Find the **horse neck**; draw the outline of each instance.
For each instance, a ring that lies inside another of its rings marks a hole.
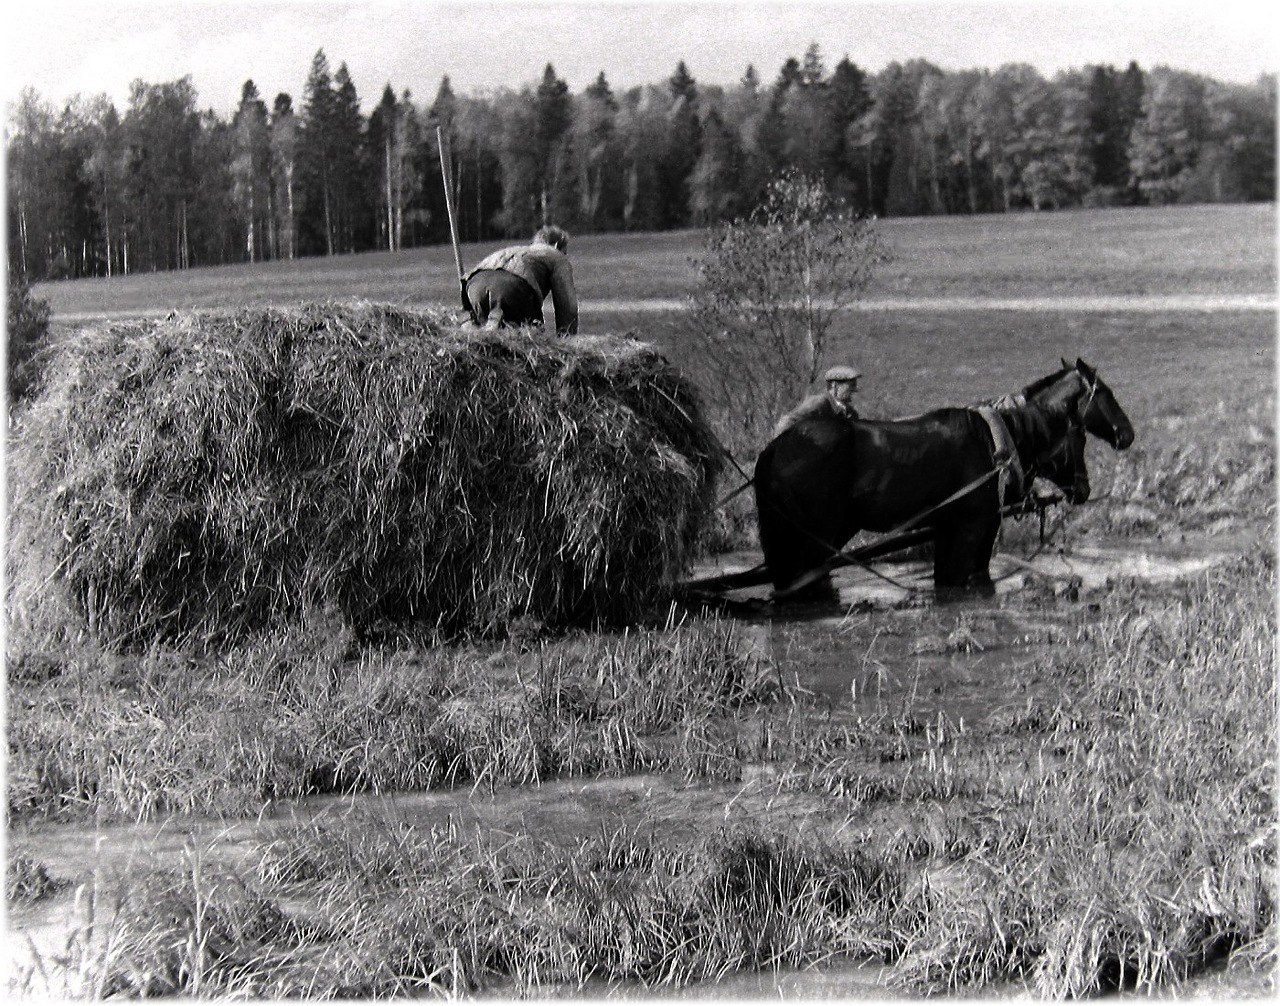
[[[1085,381],[1076,369],[1072,368],[1061,371],[1049,378],[1036,382],[1024,389],[1023,395],[1026,400],[1040,406],[1050,408],[1066,403],[1083,390]]]
[[[1030,466],[1053,446],[1067,433],[1069,426],[1067,410],[1047,407],[1029,402],[1021,407],[1000,411],[1024,467]]]

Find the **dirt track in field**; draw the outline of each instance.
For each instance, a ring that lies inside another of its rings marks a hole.
[[[1019,297],[915,297],[868,299],[844,308],[856,312],[928,311],[1035,311],[1073,313],[1133,313],[1258,311],[1275,312],[1279,306],[1274,294],[1231,294],[1227,295],[1142,295]],[[583,300],[579,308],[582,314],[661,313],[678,311],[685,307],[685,301],[671,298]],[[165,317],[172,308],[54,313],[50,319],[56,323],[70,324],[94,321]]]

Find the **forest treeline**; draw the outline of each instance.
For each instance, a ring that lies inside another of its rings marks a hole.
[[[576,95],[548,64],[538,84],[468,96],[455,93],[446,75],[429,104],[388,86],[367,116],[345,64],[333,71],[322,49],[313,60],[299,101],[281,92],[269,104],[250,80],[230,121],[199,105],[190,77],[163,83],[134,82],[123,112],[104,96],[72,99],[59,112],[30,88],[8,109],[8,261],[30,281],[435,244],[449,239],[435,127],[444,128],[462,240],[528,235],[541,222],[555,221],[575,232],[660,230],[712,224],[750,211],[770,179],[789,167],[817,177],[859,211],[886,216],[1212,201],[1261,201],[1275,198],[1276,75],[1242,86],[1167,67],[1093,65],[1047,77],[1025,64],[948,72],[919,59],[869,74],[846,57],[828,70],[817,44],[764,82],[750,65],[737,85],[700,84],[681,61],[668,80],[616,92],[603,73]]]

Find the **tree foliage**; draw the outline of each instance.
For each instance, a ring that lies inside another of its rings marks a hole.
[[[732,449],[745,453],[758,448],[775,419],[807,391],[826,366],[827,337],[836,315],[862,294],[884,254],[873,220],[852,211],[820,178],[789,170],[767,186],[764,202],[746,216],[709,229],[690,306],[695,355],[704,366],[703,385],[712,389],[728,425],[727,436]]]
[[[40,380],[40,357],[48,336],[50,309],[48,302],[31,296],[27,282],[18,269],[11,264],[7,276],[6,327],[7,401],[11,409],[34,391]]]
[[[190,78],[158,83],[135,81],[122,110],[103,96],[54,108],[28,88],[8,112],[9,258],[31,279],[104,275],[245,260],[406,247],[449,240],[435,128],[445,131],[460,235],[471,242],[527,233],[551,218],[577,231],[646,230],[708,225],[736,218],[763,199],[766,183],[787,168],[800,171],[861,212],[883,215],[1004,212],[1086,206],[1274,199],[1276,95],[1274,74],[1240,86],[1170,68],[1088,66],[1047,77],[1028,64],[946,71],[923,60],[893,63],[871,74],[844,56],[833,67],[816,44],[784,60],[772,80],[750,66],[728,87],[699,81],[682,60],[665,79],[615,92],[603,70],[578,94],[549,65],[528,86],[457,95],[445,74],[432,101],[418,105],[388,82],[366,115],[348,68],[317,51],[297,97],[279,93],[269,109],[248,80],[230,122],[200,107]]]

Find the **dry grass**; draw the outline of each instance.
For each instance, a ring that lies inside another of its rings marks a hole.
[[[39,901],[56,893],[65,885],[60,881],[51,877],[45,865],[32,857],[9,849],[6,853],[5,886],[6,890],[6,901],[11,904],[15,903]]]
[[[707,516],[719,460],[717,440],[701,414],[697,392],[653,350],[635,341],[598,336],[561,340],[524,332],[483,334],[456,327],[442,315],[356,303],[172,317],[94,328],[68,343],[43,396],[21,416],[10,445],[10,630],[65,639],[84,629],[110,647],[180,640],[212,644],[330,609],[357,631],[500,632],[515,618],[590,624],[640,620],[662,604]]]
[[[390,813],[361,812],[283,828],[263,847],[258,875],[215,884],[191,875],[124,885],[131,911],[104,929],[106,950],[80,963],[100,988],[206,994],[375,996],[483,991],[546,992],[592,981],[684,984],[744,968],[797,967],[842,956],[891,962],[893,979],[918,992],[958,992],[1019,981],[1046,998],[1080,997],[1116,988],[1163,992],[1227,953],[1262,968],[1275,957],[1275,680],[1258,669],[1274,666],[1274,565],[1264,557],[1201,576],[1177,594],[1138,585],[1117,585],[1102,599],[1103,615],[1051,659],[1072,687],[1054,709],[1033,709],[981,731],[962,730],[946,716],[921,717],[909,707],[843,725],[817,717],[799,700],[773,719],[769,739],[720,750],[730,764],[774,758],[785,786],[828,793],[832,814],[799,832],[763,830],[739,821],[701,838],[666,837],[662,829],[606,832],[568,846],[494,832],[415,828]],[[752,704],[775,694],[762,678],[682,667],[659,679],[587,646],[592,659],[519,674],[525,711],[508,722],[573,730],[587,750],[591,738],[651,728],[667,730],[666,757],[628,761],[630,767],[682,771],[680,706],[703,704],[702,724],[748,720]],[[486,733],[490,766],[531,764],[502,753],[502,737]],[[660,695],[688,677],[701,682],[655,710]],[[701,664],[724,643],[702,633]],[[583,757],[584,772],[609,771]]]
[[[214,657],[199,658],[157,648],[138,658],[123,658],[89,647],[46,680],[10,683],[9,813],[146,820],[167,812],[254,814],[267,802],[321,792],[421,790],[439,786],[525,784],[565,775],[613,775],[645,770],[674,771],[695,778],[735,777],[740,770],[738,714],[787,694],[775,671],[742,643],[733,622],[695,622],[665,630],[640,630],[617,637],[577,636],[523,651],[514,645],[419,649],[370,647],[353,654],[341,629],[315,625],[280,631]]]

